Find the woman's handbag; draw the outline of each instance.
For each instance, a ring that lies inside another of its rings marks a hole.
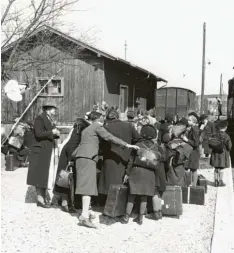
[[[70,175],[74,172],[72,172],[72,167],[70,163],[71,162],[69,162],[65,170],[62,170],[60,171],[56,181],[56,185],[63,188],[68,188],[68,189],[70,188],[69,179]]]

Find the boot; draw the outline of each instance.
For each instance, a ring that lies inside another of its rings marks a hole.
[[[162,219],[163,215],[162,216],[162,211],[160,210],[158,211],[159,219]]]
[[[217,180],[215,180],[215,187],[218,187],[219,185],[219,181]]]
[[[121,216],[120,222],[123,224],[127,224],[129,221],[130,215],[126,213],[122,218]]]
[[[222,181],[224,180],[220,180],[218,183],[218,186],[223,187],[227,185]]]
[[[135,222],[140,225],[142,225],[143,221],[143,216],[144,215],[140,214],[134,219],[133,218],[133,222]]]
[[[153,213],[149,214],[146,215],[146,218],[149,219],[153,220],[157,220],[161,219],[160,210],[158,211],[154,211]]]

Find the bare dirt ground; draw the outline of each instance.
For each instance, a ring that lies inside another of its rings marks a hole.
[[[119,223],[118,220],[110,219],[101,215],[101,210],[95,212],[97,216],[94,222],[99,226],[96,230],[78,226],[78,214],[72,215],[63,212],[58,208],[45,209],[36,207],[34,188],[26,185],[27,168],[20,168],[13,172],[8,172],[2,169],[2,246],[2,252],[9,253],[26,252],[35,253],[84,253],[100,253],[104,252],[113,253],[125,253],[152,252],[165,253],[169,252],[178,253],[188,252],[201,253],[206,253],[210,252],[210,246],[213,233],[214,214],[217,190],[211,185],[208,186],[208,192],[206,195],[206,202],[205,206],[191,205],[183,205],[183,215],[178,219],[165,217],[159,221],[144,219],[144,224],[140,226],[131,221],[126,225]],[[213,169],[203,170],[200,171],[209,181],[213,181]]]

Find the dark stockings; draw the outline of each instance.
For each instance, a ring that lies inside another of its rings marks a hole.
[[[131,193],[128,197],[128,201],[126,211],[127,214],[130,215],[132,211],[134,204],[135,199],[137,195],[131,195]],[[145,195],[141,196],[140,197],[140,208],[139,213],[140,215],[144,215],[146,210],[147,200],[147,196],[143,196]]]

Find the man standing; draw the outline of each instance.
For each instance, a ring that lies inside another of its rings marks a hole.
[[[51,204],[46,202],[46,190],[48,190],[50,194],[53,190],[56,175],[55,156],[55,139],[58,139],[60,134],[54,123],[52,118],[55,114],[57,107],[53,105],[43,105],[43,111],[40,115],[36,117],[34,124],[34,138],[32,146],[32,152],[29,159],[29,167],[27,179],[27,184],[31,185],[36,187],[37,195],[37,206],[49,208]]]
[[[218,118],[219,120],[220,116],[222,116],[222,102],[220,98],[216,97],[217,101],[218,113]]]

